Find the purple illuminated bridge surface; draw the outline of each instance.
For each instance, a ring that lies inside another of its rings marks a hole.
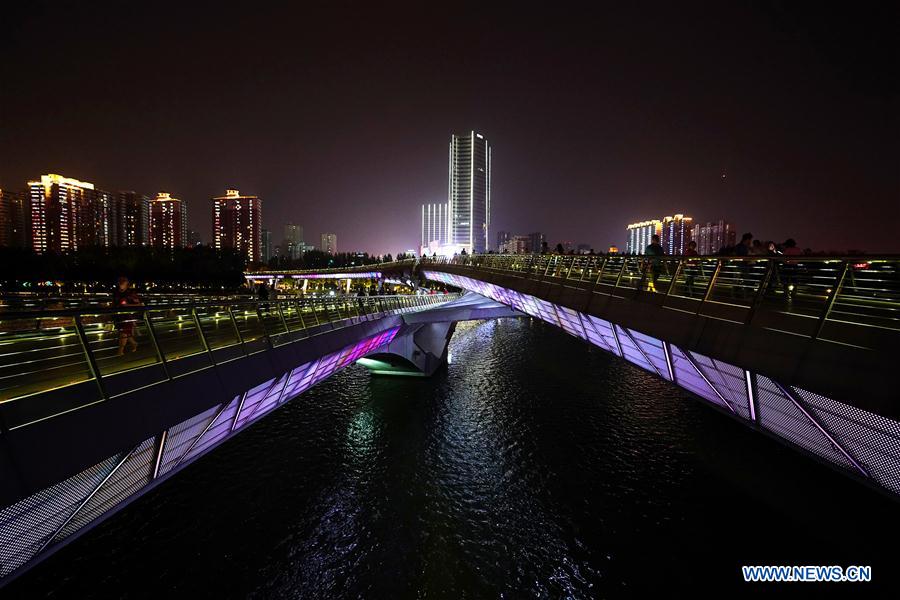
[[[368,353],[390,343],[400,329],[394,327],[302,365],[169,428],[160,435],[149,437],[131,450],[114,455],[75,475],[0,510],[0,577],[5,577],[67,543],[107,516],[224,441],[246,426]]]
[[[465,276],[426,269],[423,274],[429,279],[481,294],[555,326],[683,388],[744,423],[755,427],[843,472],[896,495],[900,495],[900,423],[799,387],[782,384],[770,378],[652,337],[641,332],[522,293]]]
[[[371,271],[369,272],[326,273],[290,274],[282,275],[262,274],[258,275],[250,274],[246,274],[245,278],[249,280],[259,280],[266,279],[266,280],[287,278],[294,279],[338,279],[342,280],[351,279],[374,279],[381,278],[382,272]]]

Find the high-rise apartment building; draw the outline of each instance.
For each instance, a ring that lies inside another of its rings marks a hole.
[[[117,194],[95,188],[93,196],[85,207],[84,216],[78,220],[78,230],[76,235],[80,247],[93,246],[109,247],[118,244],[118,201]]]
[[[250,262],[259,262],[261,258],[261,224],[262,220],[261,199],[257,196],[244,196],[236,189],[227,189],[225,196],[213,198],[212,215],[213,247],[217,249],[232,248],[237,250]]]
[[[692,240],[692,217],[686,217],[682,214],[677,214],[673,216],[667,216],[663,218],[662,223],[661,244],[665,254],[674,256],[683,254],[687,247],[688,242]]]
[[[291,223],[286,223],[284,227],[284,237],[282,243],[282,255],[291,259],[298,259],[303,254],[304,240],[304,234],[303,227],[299,225]]]
[[[522,254],[528,252],[529,236],[519,235],[511,235],[500,245],[499,245],[497,250],[501,253]]]
[[[263,263],[267,263],[273,255],[273,247],[272,232],[264,228],[261,232],[260,248],[261,252],[261,259]]]
[[[150,242],[150,198],[146,195],[131,191],[119,191],[116,206],[116,240],[115,245],[124,246],[147,246]]]
[[[544,234],[540,232],[533,232],[528,235],[529,241],[528,245],[527,252],[534,253],[541,253],[543,249],[543,246],[546,241],[546,238]]]
[[[448,226],[448,245],[455,250],[465,250],[470,253],[479,253],[486,252],[489,246],[489,233],[491,213],[491,147],[482,134],[472,131],[466,134],[454,134],[451,138],[449,153]]]
[[[651,243],[651,239],[653,235],[661,235],[662,227],[662,222],[658,220],[648,220],[627,225],[626,254],[643,254],[647,246]]]
[[[304,235],[303,226],[291,223],[286,223],[284,227],[284,239],[295,244],[301,244],[304,240]]]
[[[496,248],[500,253],[502,248],[510,239],[514,235],[508,231],[498,231],[496,235],[496,241],[497,239]]]
[[[36,180],[28,182],[29,193],[31,230],[30,235],[32,247],[36,253],[51,252],[65,252],[89,245],[93,238],[83,239],[94,219],[94,204],[95,190],[93,184],[55,174],[47,174]]]
[[[335,233],[322,233],[321,236],[321,246],[320,248],[323,252],[331,254],[337,254],[337,237]]]
[[[170,249],[186,247],[187,243],[187,216],[185,204],[180,199],[172,197],[170,193],[160,191],[150,204],[150,245],[156,248],[165,248]]]
[[[448,216],[448,203],[437,203],[433,204],[423,204],[421,211],[421,219],[420,254],[430,254],[439,252],[441,248],[447,244],[448,237],[447,228],[449,219]]]
[[[692,236],[693,240],[697,242],[697,252],[701,255],[712,255],[716,254],[724,247],[733,247],[736,243],[736,230],[734,225],[723,219],[716,222],[709,222],[705,224],[697,224],[693,226]]]
[[[28,231],[27,226],[29,221],[27,211],[28,204],[25,195],[19,192],[6,189],[0,189],[0,247],[26,247],[28,243]]]

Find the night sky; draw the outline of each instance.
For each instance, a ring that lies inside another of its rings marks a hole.
[[[446,201],[449,134],[474,129],[489,138],[493,148],[493,245],[496,230],[545,231],[550,241],[586,242],[598,249],[624,243],[626,223],[682,212],[701,222],[725,217],[763,239],[796,238],[800,247],[900,252],[897,218],[900,195],[900,54],[897,2],[874,5],[722,2],[707,5],[618,3],[581,9],[551,5],[435,3],[400,4],[276,2],[209,3],[205,9],[164,3],[24,2],[5,7],[0,56],[0,187],[21,188],[28,179],[50,171],[90,181],[105,189],[167,190],[189,202],[191,225],[209,242],[210,198],[230,186],[263,197],[264,224],[280,242],[284,221],[303,224],[307,242],[318,244],[321,231],[337,232],[339,249],[391,253],[418,246],[420,203]]]

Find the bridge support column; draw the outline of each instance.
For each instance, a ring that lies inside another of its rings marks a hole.
[[[376,353],[368,355],[358,361],[374,374],[385,375],[419,376],[426,377],[432,375],[447,359],[449,341],[455,329],[455,322],[432,322],[407,325],[406,331],[401,331],[387,346],[382,348]]]

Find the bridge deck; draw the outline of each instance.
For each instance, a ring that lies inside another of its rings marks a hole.
[[[127,391],[119,382],[124,374],[142,370],[152,374],[149,381],[181,376],[191,371],[290,342],[328,327],[422,309],[456,298],[452,295],[408,295],[404,296],[332,297],[259,302],[236,299],[149,306],[129,309],[93,307],[0,313],[0,427],[9,429]],[[43,409],[40,395],[90,381],[96,382],[96,393],[76,403],[49,404]],[[139,343],[134,352],[126,346],[124,354],[119,354],[120,333],[124,330],[133,332]]]

